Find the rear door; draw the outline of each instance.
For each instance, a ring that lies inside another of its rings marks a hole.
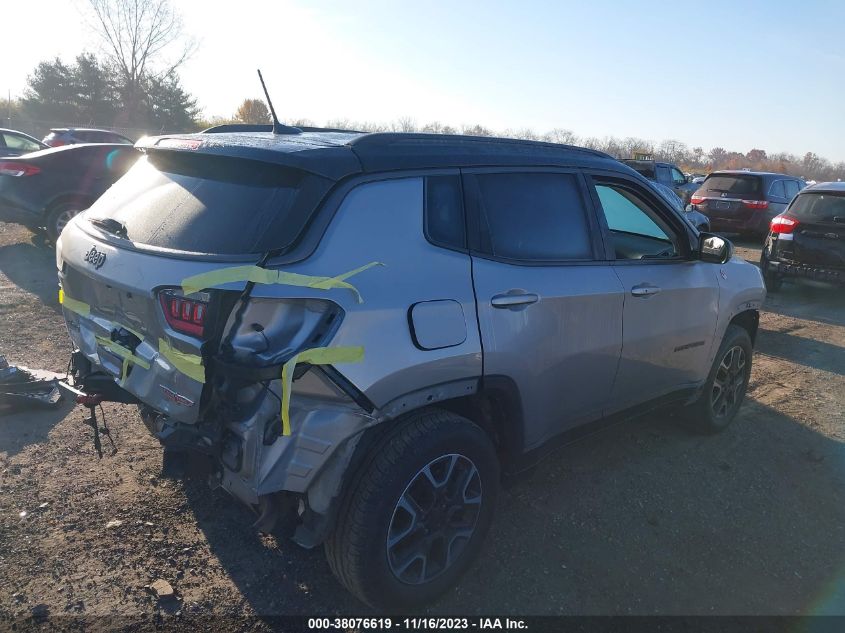
[[[544,170],[464,170],[464,186],[468,212],[475,292],[483,347],[485,377],[504,376],[514,380],[520,393],[525,425],[525,448],[530,448],[563,431],[599,417],[611,390],[622,344],[622,286],[603,256],[595,216],[592,212],[582,175],[574,171]]]
[[[701,262],[691,256],[690,240],[686,226],[664,203],[637,182],[627,178],[594,173],[591,182],[591,192],[598,207],[615,273],[623,286],[624,297],[622,354],[607,413],[639,403],[700,382],[706,378],[719,305],[718,266]]]

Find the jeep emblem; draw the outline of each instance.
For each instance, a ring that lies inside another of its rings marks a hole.
[[[84,261],[94,266],[95,269],[99,269],[104,265],[106,258],[106,254],[97,250],[95,246],[92,246],[90,250],[86,253],[84,257]]]

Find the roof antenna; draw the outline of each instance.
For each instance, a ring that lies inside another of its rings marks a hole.
[[[272,130],[273,134],[296,134],[301,133],[300,129],[296,127],[283,125],[279,120],[276,114],[262,75],[262,74],[259,68],[257,71],[273,120]]]

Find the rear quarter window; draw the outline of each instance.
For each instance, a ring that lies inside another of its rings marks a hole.
[[[138,244],[189,252],[220,254],[255,254],[275,250],[282,251],[294,244],[331,185],[330,181],[302,171],[266,162],[176,151],[152,150],[142,158],[93,205],[88,213],[89,218],[114,218],[126,227],[128,239]]]

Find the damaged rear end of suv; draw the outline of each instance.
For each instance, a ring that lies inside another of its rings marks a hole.
[[[212,467],[211,480],[256,511],[259,530],[285,529],[301,546],[313,547],[326,542],[336,521],[341,495],[350,485],[349,466],[370,456],[380,436],[365,433],[380,422],[448,397],[471,394],[482,368],[478,332],[467,328],[475,313],[468,257],[445,250],[437,254],[424,236],[406,206],[409,198],[422,205],[423,178],[376,177],[371,187],[357,187],[364,170],[349,142],[360,134],[300,132],[282,135],[268,133],[200,135],[146,139],[138,144],[144,155],[134,168],[63,232],[57,248],[61,303],[72,343],[71,383],[80,404],[90,407],[96,437],[95,405],[104,400],[138,405],[143,423],[163,445],[166,465],[200,453]],[[490,514],[497,466],[486,453],[474,463],[448,464],[464,477],[460,496],[476,485],[482,465],[491,490],[484,512]],[[446,559],[465,546],[479,516],[471,499],[464,532],[448,545]],[[423,258],[434,287],[407,284]],[[431,598],[410,584],[407,602]],[[448,574],[430,591],[440,591],[455,579]]]

